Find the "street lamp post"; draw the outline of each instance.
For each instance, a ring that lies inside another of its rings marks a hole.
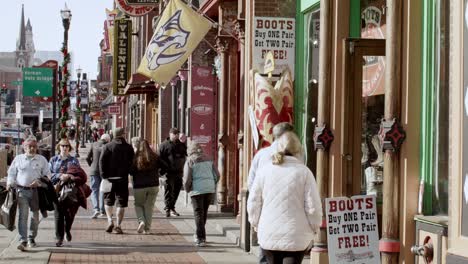
[[[76,109],[75,113],[76,123],[76,132],[75,136],[76,148],[76,153],[75,157],[80,157],[79,153],[80,135],[80,129],[79,124],[80,126],[81,108],[81,82],[80,78],[81,78],[82,69],[78,68],[76,71],[78,80],[76,91]]]
[[[68,130],[66,123],[69,117],[68,110],[70,104],[70,100],[69,95],[67,89],[67,83],[70,76],[68,69],[68,64],[70,61],[70,55],[68,52],[68,32],[72,15],[66,4],[65,3],[65,8],[60,11],[62,19],[64,30],[64,38],[63,45],[61,51],[64,57],[62,65],[62,79],[60,83],[61,91],[61,109],[60,128],[61,126],[60,134],[60,138],[66,138]]]

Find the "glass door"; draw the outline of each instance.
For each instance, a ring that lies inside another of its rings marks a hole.
[[[378,204],[382,205],[383,169],[383,156],[382,143],[378,135],[385,108],[385,40],[379,39],[353,39],[346,40],[345,73],[344,119],[343,129],[344,140],[343,151],[343,158],[347,196],[376,194]]]

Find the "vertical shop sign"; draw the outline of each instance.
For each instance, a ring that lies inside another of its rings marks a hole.
[[[131,49],[131,41],[132,25],[131,20],[123,19],[115,20],[114,52],[113,67],[114,71],[113,78],[113,94],[116,96],[120,95],[124,95],[124,91],[130,76]]]
[[[273,54],[276,64],[276,68],[273,74],[280,74],[284,69],[289,68],[294,78],[295,48],[295,19],[291,18],[265,17],[254,17],[253,44],[253,68],[258,71],[262,71],[264,67],[266,53],[270,52]]]
[[[192,79],[191,100],[190,123],[190,133],[191,139],[201,145],[206,155],[211,158],[214,158],[216,147],[216,131],[217,111],[215,111],[216,107],[216,96],[217,92],[216,85],[216,78],[212,73],[212,67],[203,66],[192,67]]]
[[[376,197],[373,195],[360,195],[351,197],[326,198],[326,217],[328,241],[329,263],[342,264],[347,264],[351,263],[360,264],[380,264],[380,254],[378,246],[379,242],[378,233],[377,210]]]

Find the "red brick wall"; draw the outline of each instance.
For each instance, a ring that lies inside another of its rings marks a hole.
[[[255,16],[274,17],[294,17],[296,10],[296,0],[254,0],[255,10]]]

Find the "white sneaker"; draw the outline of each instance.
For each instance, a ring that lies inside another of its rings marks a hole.
[[[92,214],[91,219],[97,219],[100,214],[98,211],[95,211],[93,215]]]
[[[145,227],[145,223],[144,222],[140,222],[139,227],[138,225],[137,231],[138,233],[142,233],[143,232]]]

